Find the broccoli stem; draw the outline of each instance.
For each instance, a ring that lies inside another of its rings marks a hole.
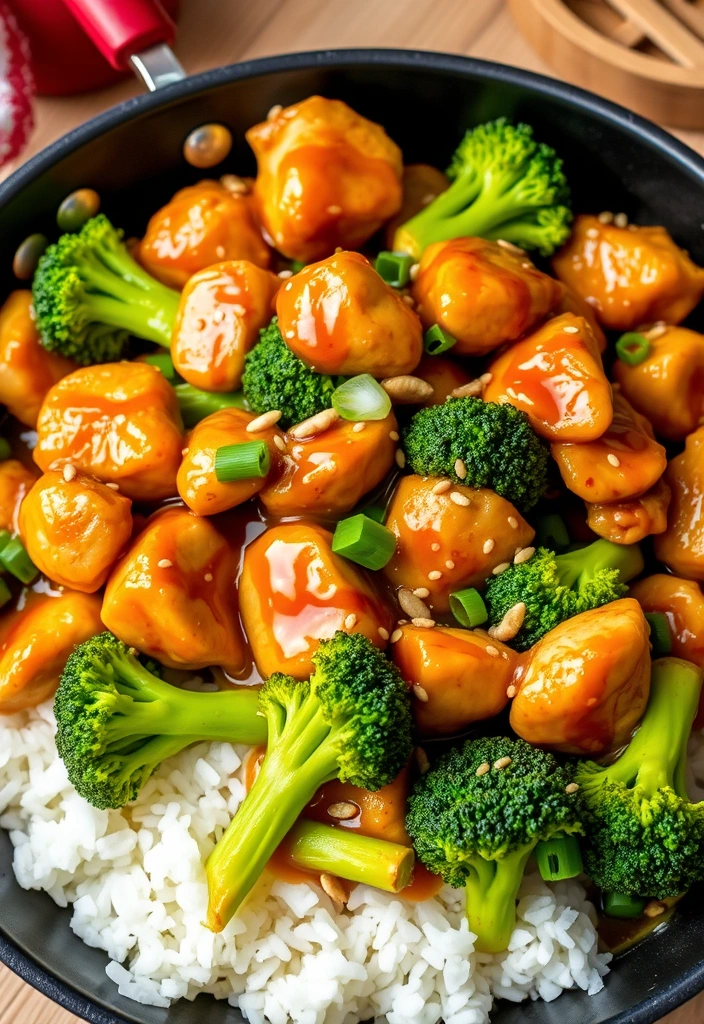
[[[248,410],[248,405],[241,391],[228,393],[204,391],[188,383],[176,384],[175,389],[185,428],[194,426],[203,419],[215,412],[228,408],[236,408]]]
[[[178,296],[175,304],[164,301],[157,297],[150,299],[140,297],[146,294],[139,290],[134,297],[126,293],[123,299],[95,293],[86,293],[85,302],[89,309],[91,318],[97,322],[125,330],[139,337],[170,349],[173,324],[178,306]],[[117,290],[113,283],[113,291]]]
[[[384,840],[361,835],[356,832],[310,821],[300,820],[286,838],[286,847],[293,860],[299,867],[316,872],[329,873],[353,882],[369,885],[395,894],[410,884],[415,860],[413,848]]]
[[[497,860],[486,860],[478,855],[472,858],[471,869],[465,884],[466,900],[466,911],[470,930],[478,936],[474,947],[481,953],[498,953],[507,949],[516,921],[516,903],[525,868],[535,845],[531,843]]]
[[[536,849],[536,858],[541,876],[546,881],[556,881],[578,877],[583,872],[583,864],[579,844],[576,838],[563,832],[558,832],[549,839],[538,843]]]
[[[621,581],[625,582],[640,574],[644,567],[644,560],[638,545],[619,545],[603,539],[599,539],[584,547],[555,556],[561,584],[573,588],[576,583],[583,584],[597,572],[604,569],[615,569],[619,571]]]

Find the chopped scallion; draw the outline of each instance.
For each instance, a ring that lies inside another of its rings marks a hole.
[[[396,536],[392,531],[364,514],[360,513],[337,523],[332,544],[332,551],[371,570],[377,570],[383,568],[393,556],[396,546]]]
[[[265,477],[269,471],[271,462],[270,451],[265,441],[255,440],[250,442],[236,443],[219,447],[216,451],[214,467],[216,478],[219,482],[231,482],[242,480]]]
[[[290,268],[293,274],[299,273],[306,265],[305,263],[299,260],[291,260]]]
[[[398,252],[383,251],[378,254],[375,263],[375,270],[390,287],[401,288],[407,285],[410,279],[410,269],[416,261],[410,254]]]
[[[347,380],[336,388],[332,395],[332,406],[343,419],[357,421],[380,420],[387,417],[391,409],[391,400],[379,383],[370,374],[360,374]]]
[[[630,919],[640,917],[644,910],[646,901],[642,899],[625,894],[617,893],[605,893],[603,898],[604,910],[607,915],[616,918],[623,918]]]
[[[616,354],[620,361],[628,365],[634,366],[639,364],[645,360],[648,356],[650,351],[650,342],[644,335],[637,332],[626,332],[617,341],[615,346]]]
[[[378,505],[370,505],[363,509],[363,514],[375,522],[383,524],[386,518],[386,508]]]
[[[670,654],[672,647],[672,643],[669,623],[667,617],[664,613],[656,612],[645,613],[645,617],[650,626],[650,642],[652,646],[652,657],[656,658]]]
[[[424,347],[426,352],[430,355],[437,355],[447,351],[453,347],[456,343],[456,339],[437,324],[433,324],[425,333],[424,338]]]
[[[450,609],[455,619],[463,626],[467,628],[474,628],[488,621],[488,613],[481,594],[474,588],[467,588],[462,590],[451,593],[449,599]]]
[[[541,876],[545,881],[557,881],[576,877],[582,873],[583,867],[580,847],[575,837],[559,832],[546,841],[539,842],[536,847],[535,852],[537,862]]]
[[[40,573],[31,560],[19,537],[13,537],[0,551],[0,566],[25,584],[31,584]]]

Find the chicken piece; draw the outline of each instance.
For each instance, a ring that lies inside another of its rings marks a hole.
[[[145,268],[162,283],[181,289],[192,275],[223,260],[246,260],[262,268],[270,266],[271,252],[263,237],[255,216],[253,195],[232,193],[218,181],[206,180],[177,192],[169,202],[152,216],[136,256]]]
[[[693,263],[686,252],[677,246],[665,228],[658,226],[634,226],[620,227],[613,223],[603,223],[594,215],[580,215],[575,219],[572,234],[568,242],[553,259],[553,267],[559,279],[594,307],[600,322],[608,329],[626,331],[633,330],[640,324],[662,320],[668,323],[678,323],[688,315],[704,294],[704,270]]]
[[[9,531],[13,534],[19,532],[18,519],[21,504],[25,497],[36,481],[37,475],[30,469],[14,458],[0,462],[0,529]]]
[[[686,659],[704,668],[704,594],[696,582],[664,574],[655,574],[633,584],[629,591],[629,596],[638,601],[645,613],[659,612],[665,615],[668,621],[672,645],[671,656]]]
[[[247,261],[241,260],[218,263],[199,272],[189,279],[183,291],[172,337],[171,352],[175,369],[188,383],[208,391],[229,392],[239,388],[243,373],[245,356],[258,339],[259,331],[269,323],[274,311],[274,299],[281,282],[277,276]]]
[[[433,395],[421,404],[426,406],[443,404],[455,389],[470,383],[474,378],[455,360],[441,356],[424,355],[414,372],[414,374],[429,383],[434,388]]]
[[[434,488],[444,482],[439,479],[408,475],[401,478],[388,509],[386,525],[397,537],[396,551],[384,570],[393,587],[425,588],[430,592],[426,601],[436,613],[448,612],[450,593],[463,588],[482,586],[495,567],[512,561],[517,550],[530,544],[535,532],[511,504],[491,490],[456,486],[436,494]]]
[[[599,536],[618,544],[631,545],[639,542],[648,536],[662,534],[667,527],[667,515],[672,496],[671,487],[661,478],[649,491],[639,497],[609,504],[594,504],[586,503],[587,515],[587,524],[591,530]]]
[[[683,452],[669,462],[664,478],[672,491],[672,499],[668,513],[667,529],[656,538],[654,544],[655,555],[675,574],[688,579],[704,580],[704,517],[701,512],[704,499],[704,425],[687,438]]]
[[[429,245],[422,255],[418,274],[412,288],[418,313],[425,328],[437,323],[457,340],[452,354],[481,356],[515,339],[538,324],[562,299],[562,288],[559,282],[536,269],[526,255],[502,244],[478,238],[461,237]]]
[[[37,425],[38,439],[33,458],[43,471],[71,463],[102,481],[118,483],[121,492],[136,501],[156,501],[176,495],[176,475],[181,459],[183,441],[180,414],[175,392],[156,367],[140,362],[122,362],[84,367],[65,377],[49,391],[40,412]]]
[[[31,559],[39,570],[55,583],[86,593],[93,593],[101,587],[132,534],[131,500],[89,476],[78,474],[67,480],[62,471],[46,472],[34,485],[21,505],[19,517],[20,534]]]
[[[149,519],[146,526],[108,579],[102,611],[103,622],[119,639],[172,668],[196,670],[217,664],[233,675],[240,673],[246,661],[243,640],[239,626],[235,585],[240,555],[208,519],[199,517],[180,506],[159,511]]]
[[[402,201],[402,152],[380,126],[359,115],[342,101],[312,96],[306,100],[274,113],[271,118],[249,129],[245,135],[257,158],[258,171],[254,192],[259,217],[278,250],[290,258],[310,262],[328,256],[338,247],[354,249],[359,247],[388,219],[399,211]]]
[[[401,628],[401,637],[391,648],[392,657],[403,677],[414,689],[413,713],[420,737],[433,737],[460,733],[472,723],[499,715],[508,702],[507,689],[517,667],[519,656],[515,651],[480,631],[445,627],[421,628],[408,625]]]
[[[378,378],[411,373],[420,360],[424,348],[420,320],[398,293],[384,282],[364,256],[355,252],[341,252],[327,259],[304,268],[279,290],[276,302],[280,330],[284,339],[294,353],[319,373],[350,375],[368,373]]]
[[[276,526],[268,530],[246,548],[239,589],[242,619],[258,670],[265,679],[275,672],[282,672],[300,679],[308,678],[313,670],[312,657],[320,640],[332,637],[337,630],[366,635],[377,647],[384,648],[393,623],[392,617],[365,574],[350,562],[332,552],[332,534],[320,526],[302,523],[289,523]]]
[[[397,229],[418,213],[434,199],[448,188],[450,183],[448,178],[442,171],[428,164],[412,164],[403,166],[402,183],[402,204],[400,209],[384,228],[384,238],[387,249],[392,250]]]
[[[38,414],[46,394],[53,385],[76,368],[75,363],[53,352],[49,352],[41,346],[32,313],[32,296],[30,290],[18,290],[11,293],[0,310],[0,403],[23,424],[33,428],[36,424]]]
[[[285,438],[286,448],[278,461],[278,468],[270,474],[261,493],[261,501],[270,514],[278,517],[311,514],[332,514],[340,516],[352,509],[362,497],[380,483],[392,467],[398,442],[397,422],[392,411],[384,420],[366,421],[362,431],[355,430],[355,423],[340,419],[324,432],[302,440],[288,434]]]
[[[547,634],[523,657],[513,680],[518,690],[511,707],[510,724],[517,734],[531,744],[564,753],[599,757],[626,744],[645,711],[650,689],[650,660],[649,627],[638,602],[630,598],[624,598],[565,620]]]
[[[96,596],[67,591],[44,594],[30,593],[22,609],[3,613],[0,619],[0,714],[11,714],[40,705],[55,692],[68,657],[78,645],[103,631],[100,615],[100,600]]]
[[[606,336],[597,318],[594,308],[584,299],[569,287],[563,284],[563,298],[553,311],[555,316],[564,313],[570,313],[585,318],[588,322],[596,340],[599,352],[603,354],[607,347],[607,341]]]
[[[566,313],[552,319],[500,355],[489,367],[492,377],[485,390],[484,400],[495,402],[508,402],[527,413],[535,432],[550,441],[576,442],[580,443],[594,440],[602,435],[611,423],[613,415],[611,388],[604,372],[597,344],[588,322],[583,318]]]
[[[241,504],[260,492],[270,477],[276,474],[281,457],[281,453],[275,442],[276,437],[283,446],[283,435],[275,426],[253,433],[247,432],[247,425],[255,419],[250,413],[234,408],[225,408],[208,416],[197,424],[189,436],[188,443],[177,477],[178,494],[196,515],[212,515]],[[269,477],[254,477],[228,482],[218,482],[215,472],[215,459],[218,448],[229,445],[247,443],[263,441],[268,445],[271,461]]]
[[[648,331],[649,352],[645,359],[636,365],[629,365],[619,359],[614,360],[613,373],[624,395],[633,406],[649,420],[656,434],[667,440],[680,441],[697,428],[704,414],[704,335],[682,327]]]
[[[623,501],[643,494],[656,484],[666,468],[667,456],[664,447],[655,441],[650,423],[634,409],[622,395],[615,393],[613,400],[613,421],[600,438],[582,444],[555,442],[551,445],[551,450],[565,484],[571,491],[588,502],[599,504]]]

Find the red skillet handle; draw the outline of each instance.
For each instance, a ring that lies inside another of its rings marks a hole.
[[[64,0],[65,5],[103,55],[115,69],[122,70],[129,68],[130,57],[160,43],[172,44],[176,27],[157,0],[84,0]]]

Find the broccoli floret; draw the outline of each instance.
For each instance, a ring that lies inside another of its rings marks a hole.
[[[548,447],[534,432],[525,413],[508,404],[489,403],[472,397],[449,400],[442,404],[421,409],[412,418],[403,433],[403,445],[408,463],[416,474],[423,476],[446,475],[456,483],[474,487],[489,487],[523,511],[530,509],[543,495],[547,486]],[[467,477],[459,478],[454,467],[459,458],[465,465]]]
[[[97,808],[118,808],[136,798],[138,792],[162,761],[195,742],[204,740],[254,744],[266,741],[266,724],[258,714],[258,695],[250,689],[217,693],[200,693],[182,690],[161,680],[122,643],[107,631],[81,644],[68,658],[56,695],[54,707],[57,723],[57,748],[76,791]]]
[[[170,348],[172,330],[179,303],[179,294],[151,277],[129,254],[122,240],[122,232],[116,230],[105,215],[101,214],[86,222],[79,233],[62,235],[56,243],[49,246],[39,262],[33,281],[33,302],[41,343],[48,350],[57,351],[83,365],[115,361],[124,355],[130,334]]]
[[[260,340],[246,356],[242,385],[243,394],[250,408],[259,414],[272,410],[281,410],[279,426],[285,429],[331,407],[335,385],[330,376],[316,373],[297,357],[285,342],[278,327],[278,320],[275,316],[270,324],[260,332]]]
[[[475,947],[483,952],[497,953],[507,948],[516,919],[516,900],[526,864],[538,842],[548,840],[557,833],[572,835],[582,831],[577,795],[566,790],[572,781],[572,766],[560,764],[551,753],[534,748],[524,741],[499,736],[471,740],[447,753],[418,781],[410,798],[406,826],[420,860],[452,886],[466,889],[466,907],[470,930],[479,936]]]
[[[408,252],[418,257],[429,244],[458,237],[477,236],[492,240],[503,239],[527,249],[535,249],[548,256],[565,241],[569,234],[572,215],[568,206],[569,192],[561,161],[550,146],[534,141],[532,127],[521,123],[513,125],[505,117],[468,130],[456,151],[447,173],[452,183],[449,188],[398,229],[394,241],[393,250]]]
[[[587,610],[599,607],[624,596],[627,590],[625,582],[640,574],[645,564],[638,545],[617,545],[602,538],[585,547],[558,555],[546,548],[540,547],[528,561],[511,566],[499,575],[488,580],[485,596],[491,626],[498,624],[507,612],[519,602],[525,603],[526,609],[523,625],[510,644],[519,650],[526,650],[562,621]]]
[[[268,724],[268,750],[254,784],[229,827],[206,863],[209,892],[207,926],[217,932],[225,927],[263,871],[269,858],[320,786],[335,778],[374,791],[391,782],[404,766],[412,751],[409,691],[397,670],[364,635],[337,632],[330,640],[323,640],[313,657],[315,669],[310,681],[299,681],[278,673],[265,682],[260,695],[260,708]]]
[[[586,837],[583,848],[585,870],[603,891],[661,899],[677,896],[704,878],[704,803],[690,803],[685,786],[686,747],[699,701],[702,679],[701,669],[684,660],[669,657],[653,662],[650,698],[641,726],[618,761],[606,767],[590,762],[580,762],[575,774],[584,808]]]

